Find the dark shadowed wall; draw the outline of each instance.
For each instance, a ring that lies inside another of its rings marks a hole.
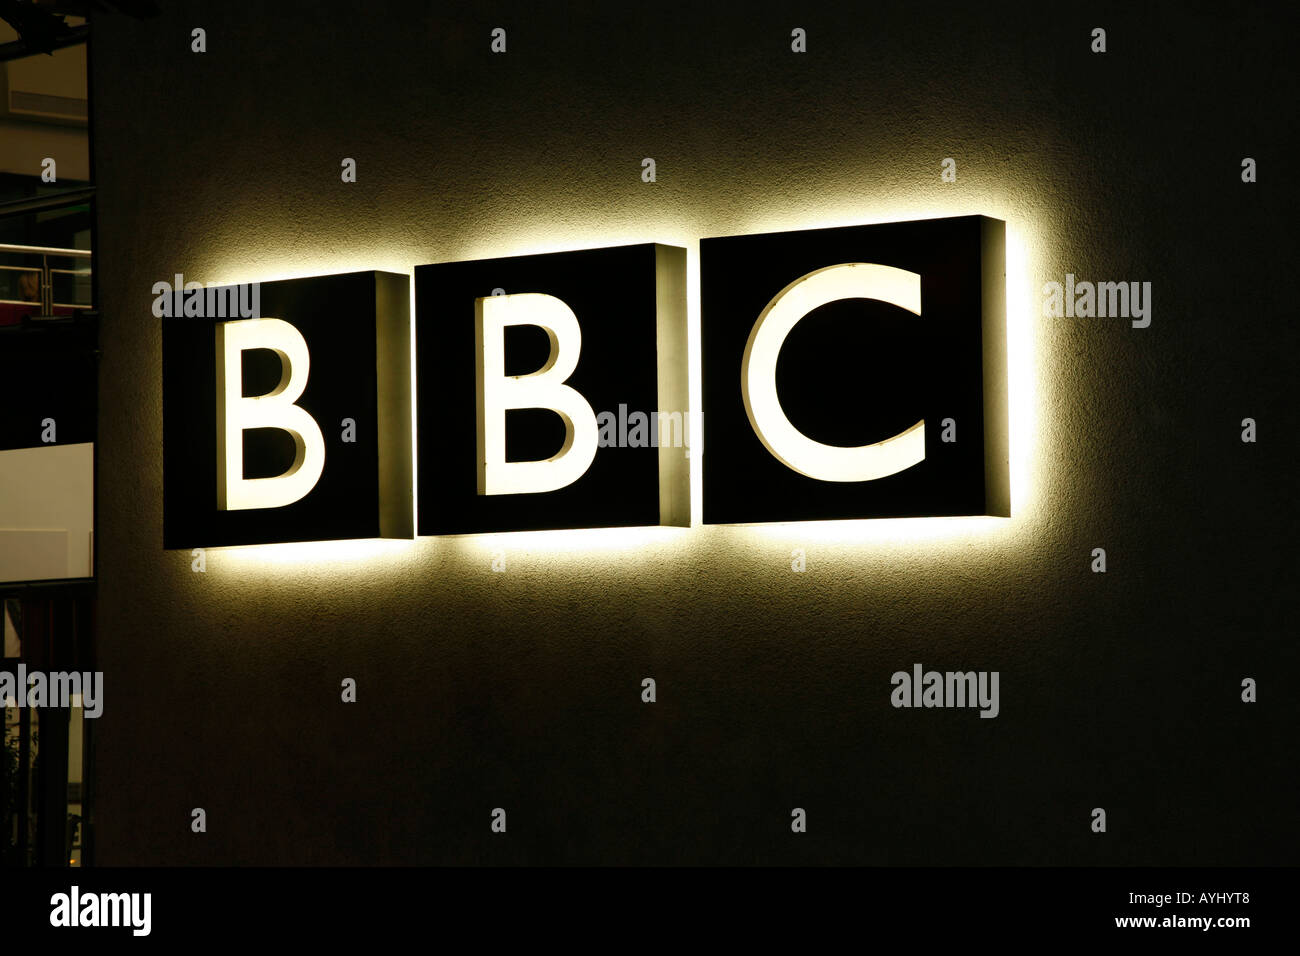
[[[103,351],[98,486],[99,645],[107,698],[97,729],[98,861],[105,864],[581,863],[713,862],[1207,864],[1298,861],[1293,739],[1296,612],[1294,182],[1282,145],[1297,95],[1290,36],[1263,10],[1220,5],[755,4],[669,6],[166,3],[163,17],[142,23],[106,15],[94,23],[92,77]],[[150,286],[167,278],[239,282],[648,241],[687,247],[693,346],[698,344],[698,239],[708,236],[978,213],[1007,221],[1013,517],[701,528],[678,529],[549,533],[213,550],[197,574],[188,552],[163,551],[161,339]],[[928,669],[1000,671],[1000,714],[890,707],[890,674],[919,662]],[[1069,272],[1081,279],[1152,282],[1152,321],[1043,317],[1041,286]],[[507,29],[507,53],[490,53],[490,30]],[[358,680],[357,703],[340,702],[342,678]],[[1242,158],[1258,160],[1258,183],[1241,182]],[[658,702],[641,703],[642,678],[657,679]],[[791,833],[793,807],[807,810],[808,833]],[[1258,442],[1241,442],[1242,418],[1258,420]],[[488,829],[495,807],[508,811],[506,835]],[[340,182],[342,158],[357,160],[357,183]],[[1245,677],[1259,681],[1258,703],[1240,700]],[[206,29],[207,53],[191,53],[192,28]],[[1089,51],[1096,26],[1107,29],[1107,53]],[[790,52],[794,27],[807,30],[807,53]],[[657,183],[641,182],[642,158],[656,159]],[[957,182],[940,182],[943,158],[957,160]],[[207,833],[190,831],[194,807],[207,810]],[[1106,549],[1107,573],[1091,572],[1093,548]],[[1107,810],[1107,833],[1089,829],[1096,807]]]

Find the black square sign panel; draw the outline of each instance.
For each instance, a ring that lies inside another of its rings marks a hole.
[[[409,279],[405,276],[371,271],[187,291],[163,317],[164,546],[169,549],[412,535]]]
[[[415,269],[419,524],[420,535],[689,524],[684,249],[650,244],[420,266]]]
[[[701,241],[702,416],[704,433],[703,508],[705,524],[924,516],[1009,515],[1005,317],[1005,223],[982,216],[965,217],[707,239]]]

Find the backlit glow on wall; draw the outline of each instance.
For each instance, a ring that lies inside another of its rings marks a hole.
[[[382,217],[373,222],[374,241],[315,248],[266,235],[265,245],[252,247],[246,233],[236,242],[214,237],[209,280],[196,265],[192,273],[214,283],[267,281],[367,268],[408,273],[425,262],[538,254],[644,242],[678,245],[687,248],[687,300],[691,406],[699,407],[699,238],[706,235],[780,231],[981,214],[1006,220],[1007,320],[1011,517],[878,519],[702,528],[700,469],[691,468],[692,528],[601,529],[514,533],[383,542],[383,561],[367,542],[334,542],[308,546],[273,545],[215,550],[209,559],[231,570],[276,570],[275,580],[314,576],[313,568],[378,575],[413,564],[462,553],[477,561],[503,551],[535,556],[535,565],[571,575],[581,567],[612,575],[687,552],[704,556],[754,548],[819,547],[836,560],[861,560],[877,549],[889,547],[892,560],[942,564],[954,549],[986,548],[1008,555],[1031,550],[1033,537],[1047,516],[1054,461],[1043,449],[1045,411],[1055,404],[1043,370],[1050,360],[1043,331],[1033,321],[1035,277],[1051,272],[1054,251],[1062,244],[1044,210],[1048,198],[1021,184],[1013,193],[967,186],[959,199],[910,199],[902,186],[880,199],[859,187],[831,198],[819,189],[816,203],[801,203],[797,194],[747,208],[728,209],[722,200],[705,193],[680,217],[658,206],[646,211],[635,203],[594,213],[564,217],[533,206],[533,215],[496,223],[484,218],[482,232],[458,235],[455,244],[417,244],[418,234],[404,231],[405,246],[385,234]],[[935,187],[915,187],[919,196]]]

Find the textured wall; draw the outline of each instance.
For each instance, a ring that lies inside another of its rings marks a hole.
[[[722,9],[507,5],[449,14],[412,3],[234,5],[167,3],[167,15],[144,24],[106,16],[94,25],[93,80],[103,346],[99,464],[100,655],[108,686],[97,740],[100,863],[644,862],[1191,863],[1297,862],[1293,755],[1296,592],[1293,393],[1295,197],[1281,144],[1298,92],[1285,31],[1239,6],[1158,9],[745,3]],[[699,237],[973,212],[1007,220],[1014,518],[516,535],[210,551],[205,574],[191,573],[189,553],[162,551],[160,334],[149,286],[178,272],[201,281],[246,281],[650,240],[687,246],[695,310]],[[889,674],[913,665],[1001,671],[1001,715],[891,708]],[[1122,319],[1043,319],[1038,288],[1069,271],[1084,279],[1153,282],[1153,324],[1139,331]],[[508,809],[508,835],[489,833],[491,808]],[[358,679],[359,703],[339,703],[339,680]],[[1241,418],[1259,419],[1259,443],[1239,441]],[[1092,27],[1107,27],[1109,53],[1089,52]],[[1240,182],[1241,157],[1259,160],[1259,183]],[[508,29],[508,53],[491,55],[488,32]],[[1091,808],[1107,808],[1109,833],[1090,833]],[[789,833],[794,806],[808,809],[809,833]],[[1259,703],[1240,702],[1244,676],[1260,680]],[[190,833],[190,808],[207,809],[208,833]],[[658,679],[658,703],[639,702],[644,676]],[[358,183],[340,183],[341,158],[357,159]],[[657,159],[658,183],[640,182],[640,159]],[[808,30],[808,53],[789,52],[794,26]],[[1093,547],[1108,550],[1107,574],[1088,570]],[[189,52],[194,26],[207,29],[208,53]],[[958,160],[958,182],[940,183],[942,158]],[[790,550],[802,547],[809,570],[792,573]]]

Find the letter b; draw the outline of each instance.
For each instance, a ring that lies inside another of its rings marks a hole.
[[[311,365],[306,341],[295,327],[280,319],[260,318],[216,324],[216,352],[218,508],[227,511],[284,507],[303,498],[316,486],[325,463],[325,444],[319,425],[307,411],[295,404],[306,387]],[[266,478],[246,479],[243,464],[243,431],[258,428],[273,428],[285,431],[293,438],[296,450],[293,464],[281,475]],[[271,393],[254,397],[242,396],[242,352],[252,349],[269,349],[278,355],[282,368],[281,381]]]
[[[478,494],[489,495],[547,492],[564,487],[579,479],[590,467],[598,448],[598,428],[593,408],[579,392],[564,383],[575,370],[581,349],[580,326],[571,308],[555,296],[535,293],[483,297],[476,300],[478,473]],[[513,462],[506,461],[505,412],[521,408],[540,408],[554,410],[565,422],[566,436],[562,448],[548,460]],[[550,341],[550,355],[542,369],[524,376],[505,375],[505,330],[509,325],[535,325],[545,330]]]

